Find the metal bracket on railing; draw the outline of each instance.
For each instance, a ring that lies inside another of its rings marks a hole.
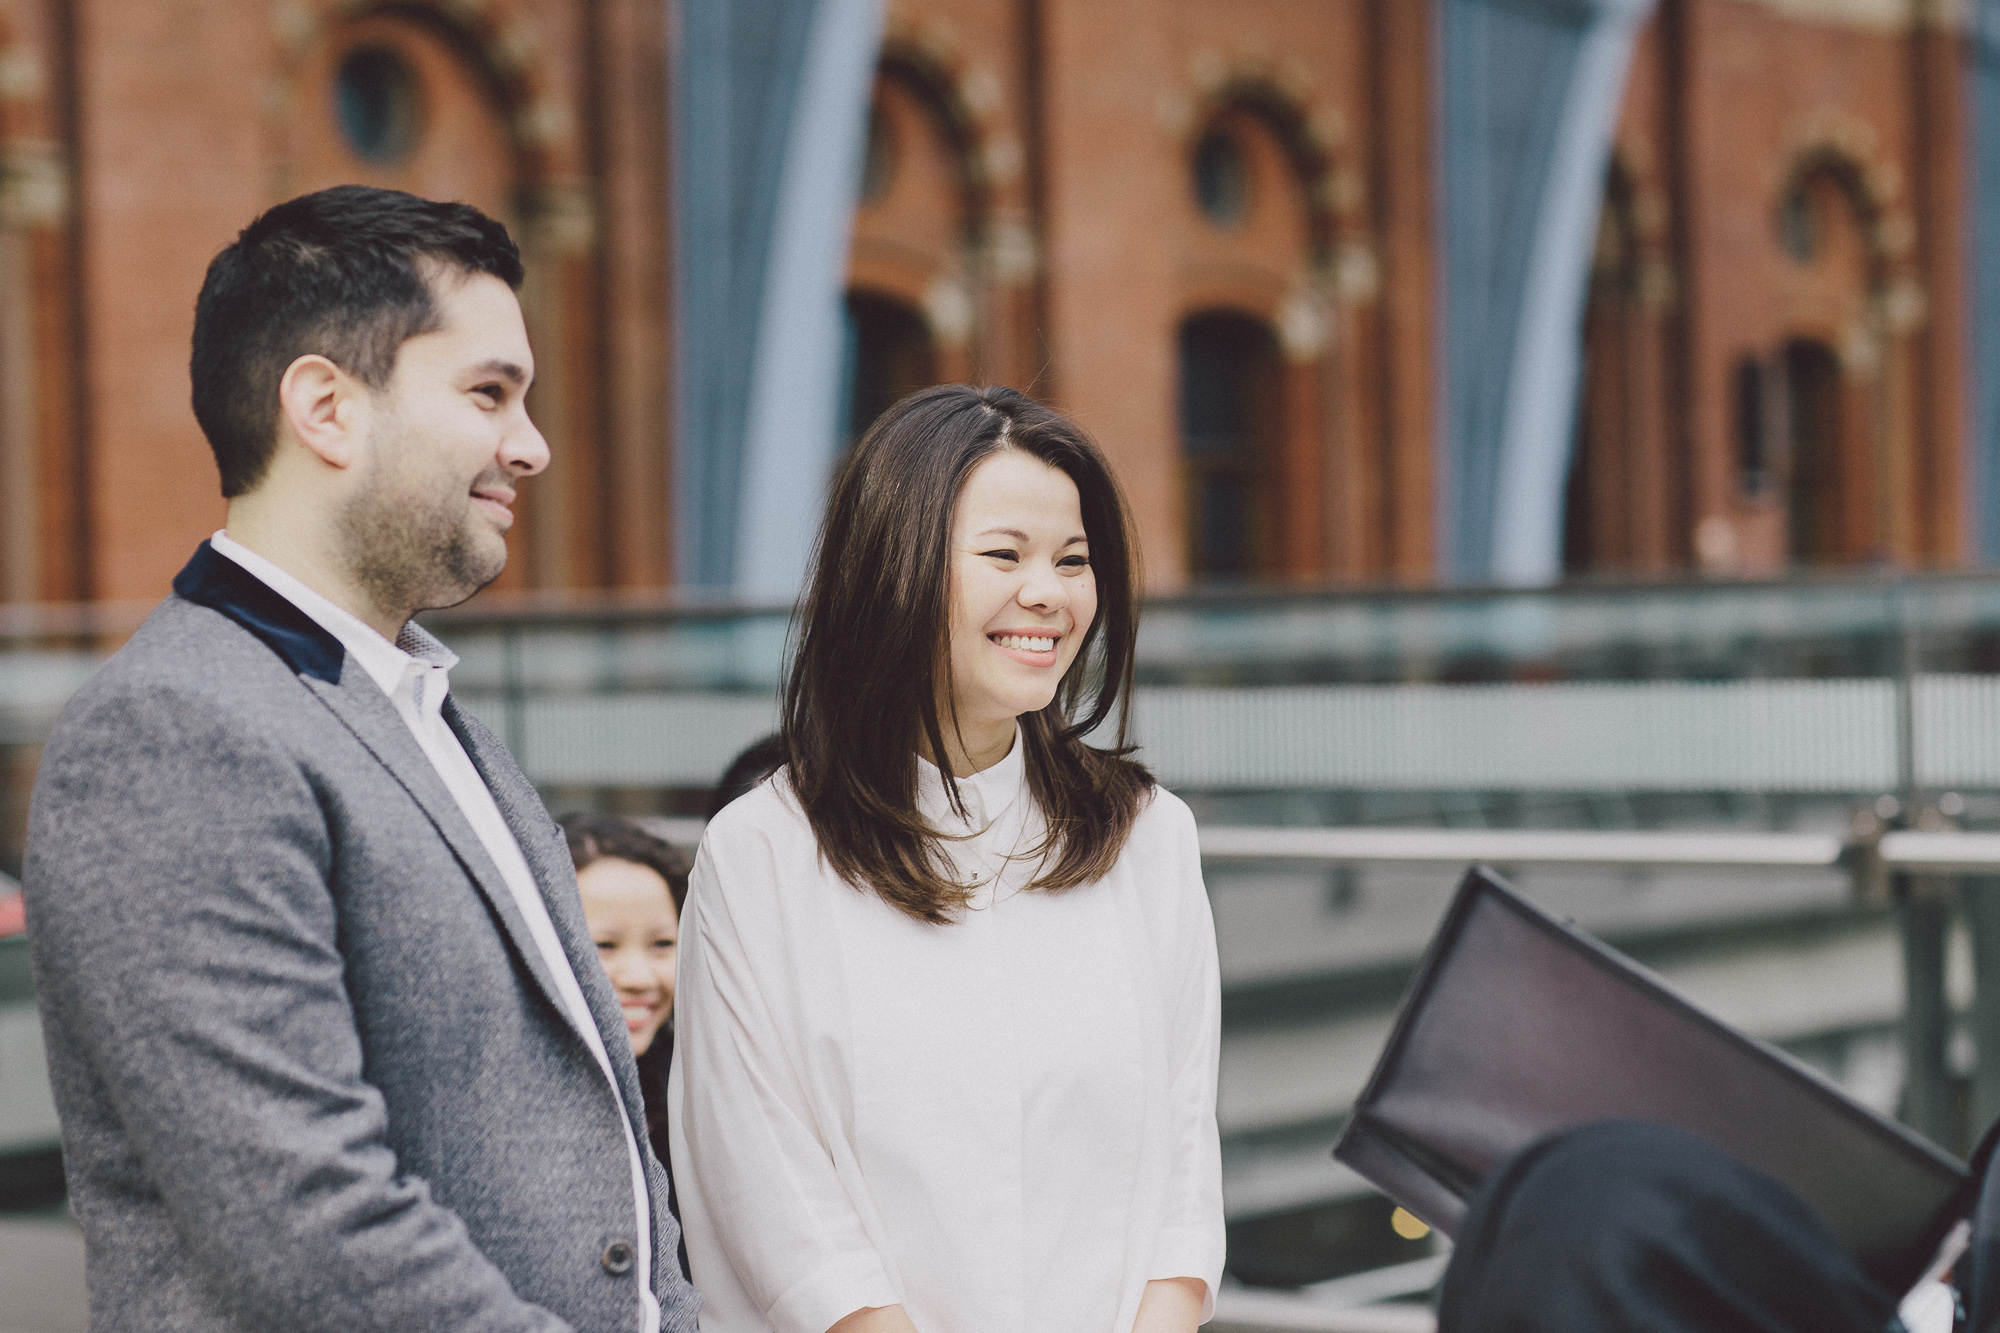
[[[1839,864],[1850,874],[1855,900],[1871,904],[1886,904],[1890,897],[1890,874],[1881,852],[1881,841],[1890,828],[1889,820],[1876,808],[1861,808],[1853,812],[1849,822],[1848,838],[1839,857]]]
[[[1918,869],[1900,878],[1904,880],[1901,890],[1906,897],[1925,900],[1946,901],[1953,896],[1953,878],[1946,871]],[[1927,804],[1918,810],[1909,824],[1910,829],[1918,833],[1943,836],[1948,838],[1961,836],[1956,819],[1938,804]]]

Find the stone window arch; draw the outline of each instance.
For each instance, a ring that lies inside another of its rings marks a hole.
[[[317,48],[300,63],[294,85],[296,99],[286,164],[292,190],[302,193],[336,184],[356,183],[403,190],[430,198],[459,199],[512,222],[525,181],[504,98],[473,50],[456,33],[422,16],[394,9],[329,24]]]
[[[1189,577],[1309,581],[1380,576],[1389,544],[1385,489],[1391,447],[1380,410],[1378,267],[1365,174],[1333,98],[1302,71],[1246,55],[1199,49],[1189,57],[1190,89],[1161,100],[1160,115],[1181,146],[1182,201],[1178,223],[1179,307],[1189,320],[1177,329],[1182,414],[1191,411],[1192,369],[1202,364],[1212,311],[1240,311],[1265,326],[1259,341],[1240,328],[1239,341],[1277,350],[1275,356],[1251,359],[1269,388],[1257,422],[1256,484],[1243,493],[1248,536],[1226,560],[1214,517],[1230,471],[1184,455],[1188,502],[1181,514]]]
[[[929,364],[931,381],[1006,380],[1023,360],[1020,312],[1012,309],[1013,290],[1025,275],[1010,267],[1005,247],[996,247],[996,198],[1003,176],[1020,168],[1009,157],[1011,141],[993,131],[993,110],[980,114],[965,85],[989,81],[921,43],[891,33],[879,62],[871,103],[868,145],[855,220],[847,283],[849,330],[856,338],[844,392],[856,411],[877,397],[869,377],[885,370],[878,353],[903,366]],[[915,326],[907,326],[883,301],[922,320],[928,351],[918,357]],[[888,343],[881,341],[893,327],[902,331]],[[902,382],[890,373],[880,383]]]
[[[1227,187],[1234,147],[1242,184],[1251,196],[1243,201],[1247,208],[1261,202],[1296,218],[1305,261],[1324,268],[1337,263],[1336,249],[1344,236],[1362,231],[1365,190],[1358,170],[1341,158],[1333,142],[1340,134],[1337,118],[1319,111],[1256,72],[1247,70],[1225,77],[1187,111],[1185,136],[1189,194],[1211,222],[1228,228],[1233,222],[1213,215],[1203,197],[1215,186]]]
[[[1921,291],[1909,266],[1913,226],[1893,205],[1895,179],[1836,142],[1820,142],[1798,151],[1774,194],[1770,218],[1772,244],[1781,256],[1792,318],[1760,358],[1772,487],[1787,560],[1800,565],[1855,564],[1889,557],[1914,543],[1893,476],[1896,459],[1915,447],[1898,404],[1911,352],[1907,335],[1923,320]]]

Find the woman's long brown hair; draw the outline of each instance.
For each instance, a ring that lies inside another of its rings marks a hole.
[[[1050,705],[1018,720],[1029,788],[1048,824],[1047,842],[1027,853],[1041,862],[1032,888],[1058,891],[1101,879],[1115,863],[1153,783],[1126,745],[1137,621],[1135,561],[1124,500],[1099,449],[1069,420],[1010,389],[944,385],[917,393],[892,406],[861,439],[836,482],[816,550],[784,701],[782,736],[793,786],[828,864],[849,883],[928,923],[950,923],[974,888],[957,880],[942,837],[917,810],[918,745],[937,757],[951,805],[963,814],[937,701],[950,698],[950,532],[957,501],[973,468],[1000,450],[1018,449],[1062,471],[1077,485],[1099,608]],[[1101,750],[1082,740],[1116,714],[1115,745]]]

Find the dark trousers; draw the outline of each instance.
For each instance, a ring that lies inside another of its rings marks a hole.
[[[1899,1294],[1886,1291],[1859,1270],[1808,1206],[1773,1178],[1743,1165],[1697,1137],[1654,1125],[1614,1121],[1557,1134],[1527,1149],[1487,1179],[1471,1201],[1441,1293],[1439,1333],[1882,1333],[1891,1326]],[[1970,1286],[1976,1333],[1991,1333],[2000,1323]],[[1973,1263],[1987,1256],[2000,1232],[1983,1225],[1975,1235]]]

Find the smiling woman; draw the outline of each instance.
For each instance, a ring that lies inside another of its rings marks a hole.
[[[1047,864],[1036,887],[1060,890],[1101,875],[1116,858],[1152,781],[1126,754],[1122,701],[1129,692],[1136,632],[1135,571],[1124,501],[1100,452],[1071,422],[1011,390],[945,385],[913,395],[886,412],[860,443],[832,495],[799,631],[799,652],[786,697],[784,729],[793,785],[834,870],[920,920],[942,924],[968,900],[926,814],[918,809],[919,756],[934,765],[948,804],[960,814],[957,779],[995,764],[1022,732],[1026,777],[1050,823]],[[1056,633],[1055,653],[1003,647],[994,636]],[[1118,745],[1106,752],[1081,743],[1118,709]]]
[[[1214,939],[1190,812],[1131,759],[1122,737],[1136,626],[1131,545],[1123,501],[1101,453],[1070,421],[1011,390],[946,385],[893,406],[860,441],[832,494],[800,627],[782,728],[788,767],[725,809],[709,826],[691,878],[676,981],[680,1028],[669,1135],[692,1271],[705,1297],[704,1330],[795,1333],[1034,1333],[1053,1328],[1190,1333],[1206,1314],[1224,1255],[1214,1101],[1220,1009]],[[1082,739],[1109,723],[1118,740],[1102,750]]]

